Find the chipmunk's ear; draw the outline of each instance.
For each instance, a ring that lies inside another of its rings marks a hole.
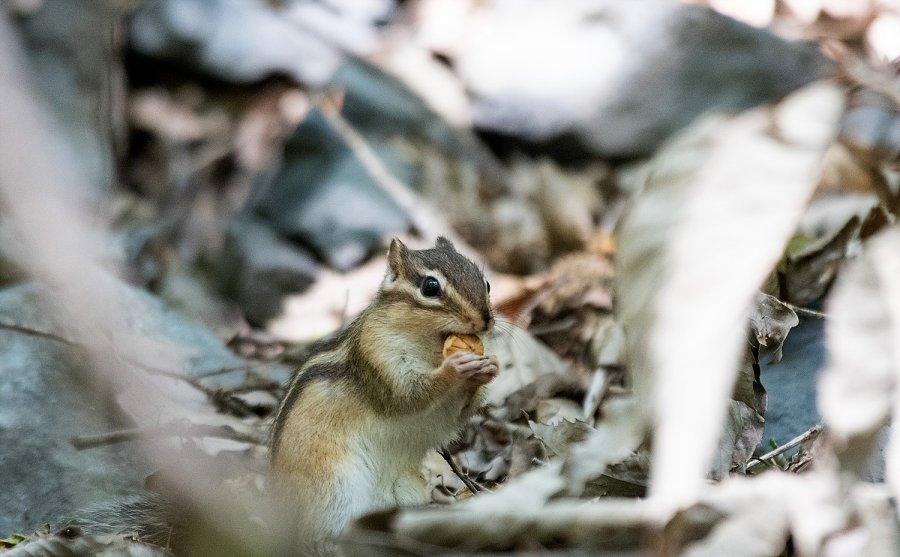
[[[405,267],[405,262],[408,257],[408,249],[406,245],[397,238],[393,238],[390,245],[388,253],[388,260],[390,273],[394,279],[402,275]]]
[[[436,241],[436,248],[441,249],[449,249],[455,251],[455,248],[452,242],[443,236],[439,236]]]

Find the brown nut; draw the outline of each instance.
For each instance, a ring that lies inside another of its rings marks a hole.
[[[457,352],[465,351],[473,353],[480,356],[484,354],[484,347],[480,338],[476,335],[464,334],[451,334],[446,339],[443,346],[443,355],[445,358]]]

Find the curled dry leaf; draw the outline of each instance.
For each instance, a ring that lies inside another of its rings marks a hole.
[[[593,428],[583,422],[577,420],[571,421],[564,419],[552,425],[536,422],[529,420],[529,425],[537,438],[541,440],[547,448],[557,455],[563,457],[567,456],[572,445],[583,440],[591,433]]]
[[[609,465],[620,462],[631,456],[641,443],[644,437],[643,423],[639,419],[635,408],[636,400],[633,395],[612,397],[603,404],[601,418],[595,427],[578,420],[560,419],[551,424],[539,423],[529,420],[529,425],[537,438],[551,451],[564,459],[563,475],[567,481],[567,493],[572,496],[581,494],[586,483],[598,477],[606,471]]]
[[[755,335],[757,341],[761,347],[761,351],[771,355],[771,362],[776,363],[782,359],[782,348],[789,331],[799,323],[799,318],[793,310],[773,296],[760,292],[756,296],[750,318],[751,328]]]
[[[749,460],[762,437],[764,422],[763,416],[747,405],[742,402],[732,400],[729,405],[724,431],[713,461],[710,474],[713,479],[720,480],[726,476],[731,470],[742,466]]]
[[[744,466],[751,457],[762,438],[767,401],[767,393],[760,380],[760,369],[753,354],[747,349],[738,370],[727,413],[725,427],[714,458],[711,474],[714,479],[721,479],[730,471]]]
[[[665,505],[679,505],[695,498],[702,489],[726,414],[727,402],[745,339],[746,308],[778,260],[814,188],[823,153],[834,136],[843,104],[843,93],[833,85],[821,83],[804,88],[773,107],[761,107],[733,117],[708,116],[684,132],[652,161],[648,182],[623,224],[617,257],[619,317],[626,334],[627,349],[636,392],[641,401],[637,406],[655,426],[651,495]]]
[[[539,401],[537,405],[536,412],[537,421],[542,424],[555,425],[563,421],[583,421],[583,410],[581,405],[570,399],[561,397],[555,397]]]
[[[601,475],[586,483],[582,496],[593,497],[603,496],[626,497],[644,497],[646,493],[649,465],[649,454],[645,451],[638,451],[620,462],[609,465]]]
[[[559,374],[545,374],[510,394],[502,406],[492,408],[491,413],[496,419],[509,420],[514,420],[526,415],[530,415],[536,411],[545,400],[565,394],[574,395],[580,392],[581,388],[580,383],[571,377]]]
[[[832,282],[841,264],[847,255],[850,243],[859,237],[861,226],[860,217],[853,216],[846,224],[833,234],[812,243],[792,254],[788,254],[783,264],[783,279],[786,298],[790,302],[803,306],[815,301],[822,297]]]
[[[644,424],[636,407],[638,400],[632,394],[608,399],[603,405],[601,418],[583,441],[570,449],[564,468],[570,494],[581,493],[586,482],[603,474],[609,465],[623,461],[632,454],[641,444],[645,435]]]

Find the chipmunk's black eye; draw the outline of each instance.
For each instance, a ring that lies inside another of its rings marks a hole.
[[[490,293],[491,289],[491,287],[489,281],[485,281],[487,293]]]
[[[438,297],[441,293],[441,287],[439,282],[435,277],[428,276],[423,279],[421,284],[420,289],[423,295],[427,297]]]

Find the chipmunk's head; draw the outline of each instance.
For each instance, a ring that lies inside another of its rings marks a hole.
[[[398,239],[392,240],[388,256],[389,265],[382,287],[382,295],[394,302],[406,304],[413,310],[409,313],[434,324],[440,334],[460,333],[473,334],[487,332],[493,328],[494,318],[489,299],[490,286],[477,265],[457,251],[451,242],[445,238],[439,237],[434,248],[422,250],[411,250]]]

